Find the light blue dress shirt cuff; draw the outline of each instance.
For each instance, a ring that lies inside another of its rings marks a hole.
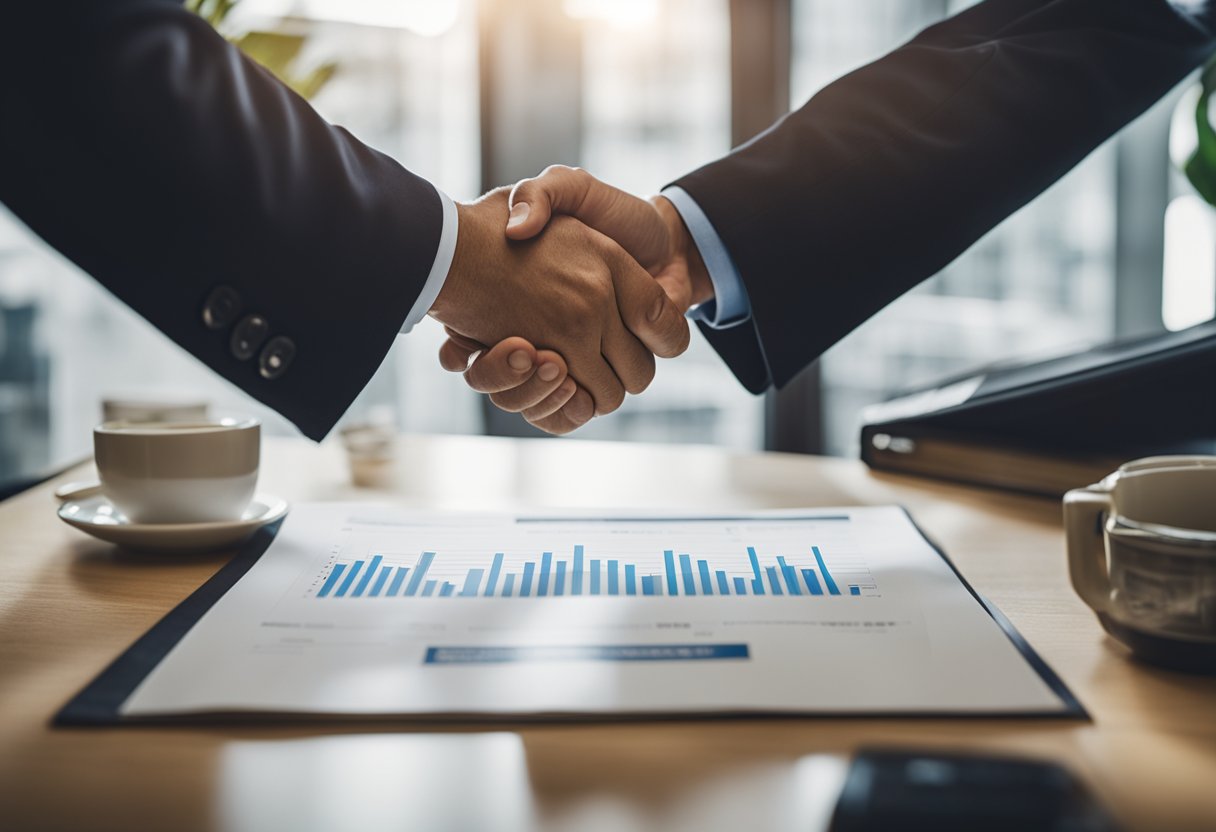
[[[751,316],[750,302],[742,279],[730,255],[708,217],[688,193],[679,187],[671,186],[660,193],[670,201],[682,218],[705,264],[714,290],[715,298],[691,309],[688,314],[691,319],[703,322],[713,329],[727,329],[748,321]]]
[[[453,260],[458,236],[458,215],[454,201],[440,190],[435,188],[442,204],[442,225],[441,234],[433,264],[421,292],[409,312],[400,331],[406,334],[424,318],[438,296],[444,284]]]

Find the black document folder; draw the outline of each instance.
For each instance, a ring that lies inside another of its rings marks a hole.
[[[1125,461],[1144,456],[1178,453],[1216,453],[1216,320],[1186,330],[1115,343],[1048,360],[986,368],[866,409],[861,437],[862,459],[874,469],[918,474],[1052,496],[1095,481]]]

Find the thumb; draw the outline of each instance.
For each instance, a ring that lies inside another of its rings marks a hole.
[[[510,213],[505,233],[509,239],[520,240],[530,239],[540,233],[554,213],[569,213],[583,201],[589,186],[580,175],[581,171],[565,166],[555,165],[547,168],[537,177],[522,180],[513,187],[509,196]]]
[[[620,252],[612,261],[613,278],[618,308],[623,324],[655,355],[662,358],[673,358],[683,353],[690,344],[690,330],[682,310],[661,285],[624,252]]]
[[[540,233],[554,214],[569,215],[615,241],[647,269],[657,270],[667,263],[670,255],[668,232],[654,206],[647,201],[600,181],[582,169],[556,165],[547,168],[537,177],[520,181],[512,190],[509,200],[511,213],[506,232],[508,238],[518,240],[528,239]]]

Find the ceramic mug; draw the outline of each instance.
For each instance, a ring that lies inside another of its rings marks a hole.
[[[95,458],[102,490],[107,499],[133,523],[155,524],[216,522],[238,520],[252,499],[257,480],[260,451],[260,422],[254,418],[190,422],[105,422],[94,429]]]
[[[1071,491],[1063,499],[1071,580],[1077,593],[1096,612],[1105,629],[1145,659],[1190,670],[1216,671],[1216,456],[1169,456],[1148,458],[1127,463],[1095,485]]]

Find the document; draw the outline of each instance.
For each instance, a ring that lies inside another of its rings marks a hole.
[[[1077,707],[1061,684],[981,603],[899,507],[815,509],[723,515],[443,515],[352,504],[296,505],[267,551],[187,632],[120,706],[124,718],[234,712],[363,716],[462,717],[614,716],[773,713],[832,714],[1053,714]]]

